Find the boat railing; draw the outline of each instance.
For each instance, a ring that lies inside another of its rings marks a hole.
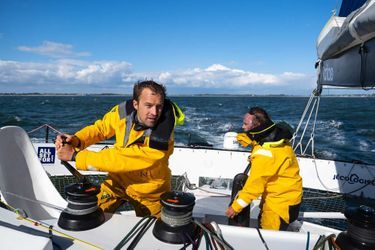
[[[63,134],[65,133],[48,124],[44,124],[40,126],[27,132],[30,135],[38,133],[44,133],[39,137],[42,138],[45,143],[54,142],[54,138],[59,134]],[[230,151],[247,152],[250,150],[242,149],[235,149],[217,148],[215,147],[211,144],[204,142],[193,142],[189,137],[189,141],[187,145],[175,145],[176,148],[181,148],[202,149],[209,150]],[[107,140],[100,142],[96,143],[96,144],[101,145],[113,144],[115,140]],[[51,136],[52,133],[52,138]]]
[[[47,144],[49,141],[49,135],[51,131],[55,133],[56,134],[62,134],[62,132],[48,124],[44,124],[40,126],[27,132],[29,135],[37,132],[43,129],[45,129],[45,131],[44,136],[45,134],[44,140]]]

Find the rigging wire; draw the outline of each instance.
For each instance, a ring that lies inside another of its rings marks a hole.
[[[293,149],[297,152],[299,152],[301,156],[307,156],[306,152],[311,145],[311,156],[313,159],[316,175],[321,185],[328,191],[335,191],[333,192],[339,191],[339,188],[330,188],[325,185],[322,179],[319,174],[315,153],[315,143],[314,139],[318,113],[320,104],[320,95],[317,90],[314,90],[310,96],[298,125],[292,139],[291,138]],[[305,145],[303,145],[303,141],[313,113],[315,112],[311,127],[311,132],[310,137]],[[358,188],[346,193],[348,194],[352,194],[359,191],[363,189],[370,184],[375,180],[375,177],[373,180],[362,186]],[[305,125],[302,131],[298,142],[296,142],[299,135],[300,129],[305,121]],[[349,172],[349,174],[352,172],[354,165],[353,165]],[[307,115],[306,122],[305,120],[306,114]],[[345,180],[344,184],[348,182]]]
[[[301,117],[301,118],[294,134],[291,140],[294,151],[298,151],[296,150],[299,149],[300,155],[304,156],[310,144],[311,144],[311,155],[315,157],[314,152],[314,136],[317,117],[319,107],[320,99],[320,95],[316,95],[316,91],[314,90],[310,97]],[[312,127],[312,131],[310,135],[310,138],[304,150],[303,141],[305,137],[306,132],[310,123],[311,117],[314,111],[315,109],[315,114],[313,123]],[[300,137],[299,133],[300,128],[301,129],[303,123],[305,123],[305,125],[302,131]],[[299,139],[298,143],[296,143],[297,138],[299,136],[300,138]],[[305,122],[305,117],[308,113],[308,117]]]
[[[15,194],[11,192],[5,191],[4,193],[18,198],[24,200],[37,204],[46,206],[57,210],[61,212],[64,211],[65,208],[60,207],[50,203],[42,201],[36,199],[32,199],[16,194]]]

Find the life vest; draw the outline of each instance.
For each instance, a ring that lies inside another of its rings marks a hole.
[[[275,123],[270,120],[268,120],[263,124],[247,132],[248,137],[253,140],[254,140],[261,145],[266,144],[264,143],[273,144],[273,148],[274,147],[292,139],[293,135],[293,130],[291,126],[285,122]]]
[[[165,99],[163,109],[160,117],[158,123],[154,127],[145,129],[144,135],[134,143],[143,143],[145,138],[145,137],[149,137],[149,147],[160,150],[168,150],[168,143],[172,133],[175,125],[182,125],[184,121],[184,115],[180,108],[174,103],[168,99]],[[128,100],[119,104],[119,113],[120,119],[126,119],[126,129],[123,143],[124,147],[129,146],[128,143],[130,132],[135,122],[136,116],[136,110],[133,105],[133,100]]]

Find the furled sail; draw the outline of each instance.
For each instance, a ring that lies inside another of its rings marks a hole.
[[[348,87],[375,87],[375,0],[368,0],[366,1],[351,1],[356,3],[350,6],[349,1],[343,1],[339,16],[332,16],[322,30],[317,41],[317,51],[319,62],[318,66],[319,72],[318,85],[326,85]],[[348,7],[353,7],[359,9],[352,10]]]

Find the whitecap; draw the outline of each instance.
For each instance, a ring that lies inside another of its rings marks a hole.
[[[329,122],[329,126],[331,127],[338,128],[342,127],[343,123],[342,121],[330,120]]]
[[[336,153],[330,151],[324,150],[322,151],[321,152],[320,150],[319,155],[323,157],[320,158],[327,159],[335,159],[337,157]]]
[[[226,123],[221,126],[220,127],[220,131],[227,132],[232,131],[235,127],[235,125],[233,123],[229,122],[227,123]]]
[[[360,140],[359,143],[359,149],[362,151],[368,151],[369,147],[369,146],[368,142],[364,140]]]

